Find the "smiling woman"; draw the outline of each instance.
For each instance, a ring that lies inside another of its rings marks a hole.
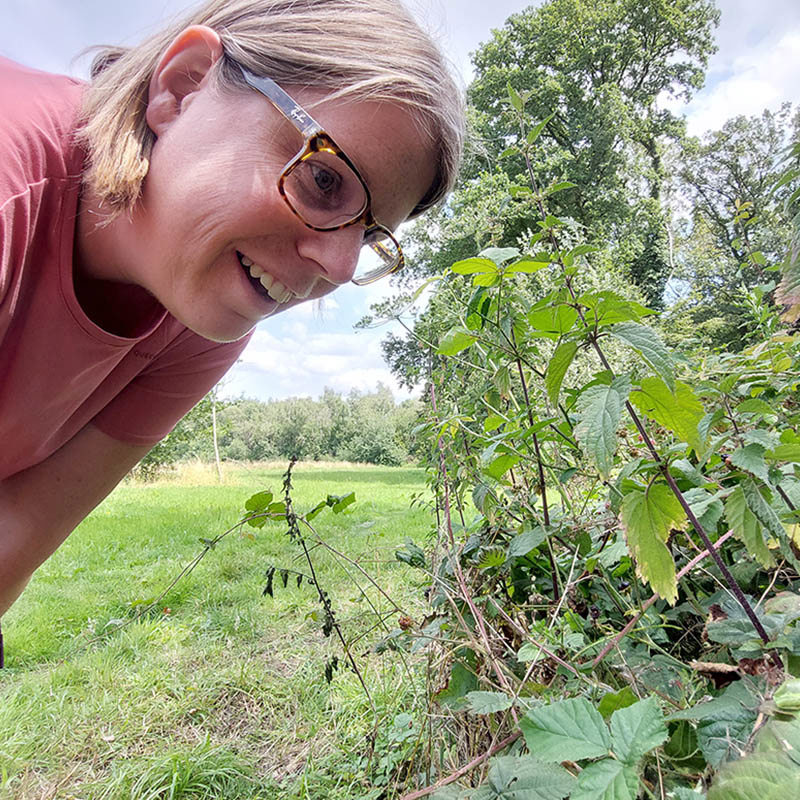
[[[463,102],[437,48],[396,0],[213,0],[134,48],[100,50],[88,85],[0,60],[0,369],[0,615],[9,607],[34,571],[120,479],[207,392],[237,358],[254,326],[261,320],[348,282],[367,283],[402,267],[403,255],[393,233],[400,223],[440,201],[454,182],[463,139]]]

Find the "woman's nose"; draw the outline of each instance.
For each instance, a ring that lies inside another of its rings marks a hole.
[[[354,274],[363,242],[363,225],[352,225],[341,229],[329,231],[316,231],[308,228],[298,244],[298,253],[303,257],[317,262],[321,268],[325,279],[331,283],[341,285],[350,281]]]

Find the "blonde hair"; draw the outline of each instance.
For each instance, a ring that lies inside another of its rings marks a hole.
[[[398,0],[211,0],[133,48],[102,48],[92,64],[92,80],[86,91],[77,139],[89,154],[83,182],[96,194],[112,217],[134,207],[149,167],[149,157],[155,138],[145,119],[150,78],[170,42],[189,25],[207,25],[219,34],[225,54],[254,73],[271,77],[275,82],[329,89],[331,98],[365,99],[405,104],[431,140],[437,159],[436,180],[411,214],[415,216],[440,201],[455,183],[463,145],[464,127],[463,98],[439,49]],[[215,79],[221,89],[251,91],[228,57],[217,61]]]

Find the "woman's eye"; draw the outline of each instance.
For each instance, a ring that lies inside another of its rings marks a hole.
[[[319,191],[326,195],[330,195],[336,191],[340,182],[338,175],[330,169],[320,165],[311,165],[312,176],[315,184]]]

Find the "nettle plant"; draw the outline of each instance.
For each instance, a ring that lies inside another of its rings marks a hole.
[[[800,597],[796,594],[800,555],[800,410],[796,396],[800,373],[800,337],[781,326],[763,287],[744,298],[762,338],[739,354],[673,353],[664,344],[653,312],[638,302],[584,283],[599,247],[575,243],[569,222],[548,213],[548,197],[574,187],[568,182],[538,187],[532,165],[537,139],[550,120],[530,125],[521,95],[509,87],[509,103],[517,112],[521,129],[508,150],[527,164],[527,183],[512,187],[512,202],[529,207],[533,232],[525,247],[492,247],[452,265],[439,283],[436,301],[452,315],[431,359],[429,420],[420,433],[427,436],[437,519],[429,552],[410,542],[396,556],[423,571],[431,609],[418,631],[395,631],[392,645],[427,650],[440,675],[430,694],[439,720],[435,783],[406,797],[537,800],[570,797],[575,800],[673,796],[684,798],[724,780],[750,779],[746,767],[724,766],[750,751],[778,687],[800,673]],[[798,781],[797,756],[771,738],[770,745],[789,780]],[[734,210],[744,238],[757,221],[744,203]],[[761,771],[770,757],[754,754],[741,762]],[[756,798],[713,788],[713,798]],[[456,788],[458,779],[469,780],[474,788]]]

